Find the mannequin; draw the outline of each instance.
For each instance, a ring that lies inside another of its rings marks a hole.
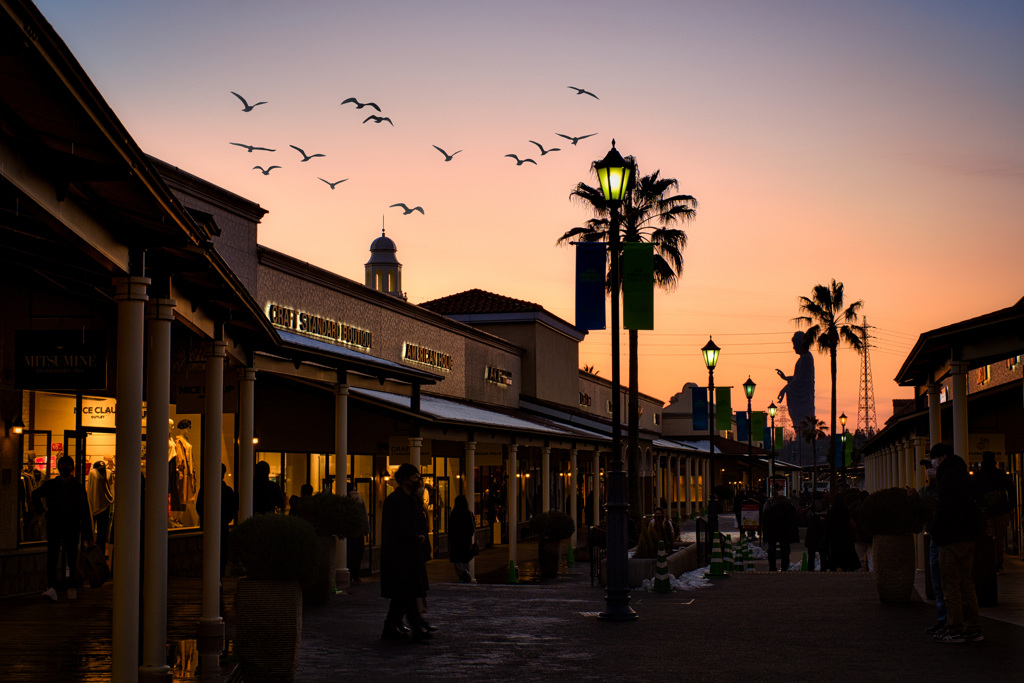
[[[192,455],[192,445],[190,441],[191,421],[183,418],[178,424],[174,441],[174,467],[169,471],[172,481],[176,484],[171,489],[171,505],[172,513],[177,512],[176,518],[179,523],[183,523],[188,503],[193,500],[197,490],[194,466]]]

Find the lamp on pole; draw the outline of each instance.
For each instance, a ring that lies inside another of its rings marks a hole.
[[[718,509],[715,497],[715,486],[716,474],[714,456],[715,415],[714,398],[714,386],[713,373],[718,361],[720,350],[709,335],[709,342],[701,349],[705,364],[709,372],[708,399],[709,454],[709,461],[710,481],[708,514],[709,522],[712,531],[718,532]]]
[[[748,438],[748,463],[749,491],[754,492],[754,486],[753,463],[752,438],[752,399],[756,385],[748,374],[748,380],[742,385],[748,402],[747,416]]]
[[[774,478],[775,464],[775,425],[774,421],[778,408],[772,401],[767,410],[771,420],[770,438],[771,448],[770,478]],[[773,491],[768,491],[769,495],[771,495]]]
[[[611,261],[611,339],[612,373],[612,457],[608,479],[608,501],[606,505],[608,525],[607,546],[608,578],[605,597],[606,609],[598,615],[603,620],[622,621],[638,619],[638,615],[629,605],[630,600],[628,571],[627,502],[623,467],[620,426],[621,417],[619,316],[620,277],[619,262],[620,224],[619,209],[627,191],[633,172],[633,165],[624,159],[616,149],[614,139],[611,149],[603,160],[594,163],[603,196],[609,207],[610,220],[608,241]]]
[[[840,421],[842,428],[841,446],[842,450],[840,454],[840,473],[841,475],[840,480],[844,485],[846,484],[845,465],[845,458],[847,435],[846,425],[848,417],[843,412],[840,417]]]

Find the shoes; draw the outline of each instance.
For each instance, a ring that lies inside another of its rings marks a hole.
[[[386,640],[407,641],[411,639],[411,634],[408,628],[401,624],[397,625],[392,624],[386,621],[381,637],[382,640]]]
[[[942,633],[945,631],[946,625],[944,621],[940,621],[924,630],[927,634],[934,635]]]
[[[56,602],[58,601],[58,597],[55,588],[50,587],[42,593],[43,596],[49,598],[51,601]]]
[[[944,631],[944,632],[937,634],[933,637],[933,641],[940,643],[965,643],[965,638],[963,634],[959,633]]]
[[[980,630],[976,630],[965,633],[963,637],[966,642],[980,642],[984,640],[984,637]]]
[[[419,627],[415,627],[412,631],[411,637],[413,641],[421,641],[428,640],[433,638],[433,632],[421,624]]]
[[[77,599],[77,589],[73,587],[68,589],[67,594],[67,598],[70,602]]]

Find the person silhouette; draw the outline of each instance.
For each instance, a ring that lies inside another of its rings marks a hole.
[[[800,425],[807,417],[815,415],[814,406],[814,361],[809,349],[810,345],[803,331],[796,331],[792,338],[794,352],[799,356],[792,375],[788,376],[780,369],[776,369],[777,374],[788,383],[780,390],[777,399],[780,403],[786,398],[788,412],[793,425]]]

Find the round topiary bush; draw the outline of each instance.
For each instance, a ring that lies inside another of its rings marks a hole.
[[[866,497],[860,505],[858,517],[860,523],[869,535],[897,535],[919,533],[923,528],[927,513],[916,491],[895,487],[877,491]]]
[[[541,541],[552,541],[570,538],[576,530],[576,526],[571,516],[558,510],[553,509],[535,516],[531,520],[531,528]]]
[[[321,492],[297,502],[292,512],[296,516],[308,521],[315,528],[317,536],[329,536],[334,535],[344,538],[358,537],[366,533],[367,522],[365,508],[353,498],[329,492]]]
[[[229,537],[229,558],[241,565],[245,577],[256,580],[309,582],[316,570],[320,557],[320,545],[316,532],[310,523],[296,516],[275,514],[259,514],[249,518],[234,528]]]

